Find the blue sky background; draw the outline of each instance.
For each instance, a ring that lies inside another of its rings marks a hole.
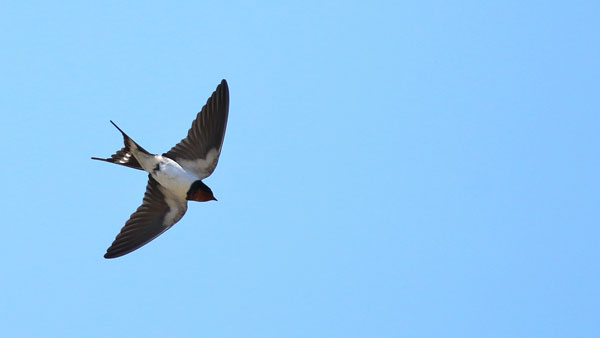
[[[500,3],[423,1],[417,3],[348,1],[246,2],[31,2],[25,1],[0,4],[0,87],[3,233],[0,242],[0,326],[4,337],[598,337],[600,298],[599,162],[600,127],[600,2],[506,1]],[[223,77],[229,81],[231,99],[229,123],[219,167],[206,181],[220,202],[191,204],[183,220],[154,242],[123,258],[107,261],[101,256],[142,199],[147,177],[138,171],[89,160],[90,156],[108,156],[123,145],[119,133],[108,123],[111,118],[146,149],[161,154],[184,137],[195,115]]]

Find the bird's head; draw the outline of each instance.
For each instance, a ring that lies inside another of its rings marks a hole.
[[[187,193],[186,199],[188,200],[202,202],[214,200],[217,201],[213,194],[212,190],[200,180],[196,180],[191,186]]]

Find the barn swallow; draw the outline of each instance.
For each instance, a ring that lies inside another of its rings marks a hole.
[[[123,256],[145,245],[170,228],[181,219],[187,210],[187,201],[195,201],[202,202],[215,200],[212,190],[201,181],[211,175],[217,165],[221,151],[227,123],[229,107],[229,92],[226,80],[222,80],[195,119],[186,137],[167,152],[161,155],[151,154],[134,141],[114,123],[110,121],[122,134],[125,146],[109,158],[91,158],[149,172],[148,181],[142,205],[132,214],[104,256],[108,259]]]

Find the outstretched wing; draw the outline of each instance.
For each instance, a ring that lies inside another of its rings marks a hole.
[[[106,258],[114,258],[122,256],[131,252],[139,248],[148,243],[171,227],[182,218],[187,209],[187,201],[174,198],[169,193],[165,194],[159,183],[150,175],[143,201],[143,204],[133,213],[104,256]]]
[[[201,179],[208,177],[213,172],[217,165],[221,150],[227,123],[229,107],[229,95],[228,86],[226,80],[222,80],[205,105],[194,120],[186,138],[181,141],[170,150],[162,155],[172,159],[179,163],[185,169],[193,172]]]

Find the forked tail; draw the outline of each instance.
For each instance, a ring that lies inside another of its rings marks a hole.
[[[135,169],[144,170],[133,154],[131,150],[136,149],[147,154],[149,154],[145,149],[140,146],[134,141],[125,133],[112,121],[109,121],[122,133],[124,140],[124,147],[119,150],[109,158],[103,158],[93,157],[90,159],[103,161],[117,164],[121,165]]]

